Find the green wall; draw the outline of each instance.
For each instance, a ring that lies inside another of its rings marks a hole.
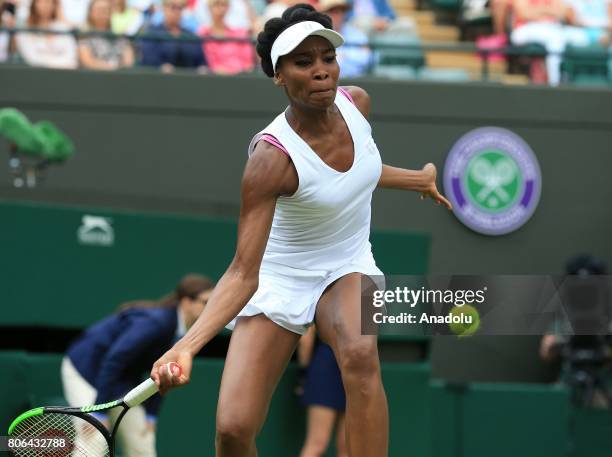
[[[44,185],[36,191],[10,189],[4,161],[0,161],[0,194],[7,197],[168,212],[187,212],[236,218],[239,204],[239,183],[250,138],[286,106],[285,95],[267,79],[249,75],[234,77],[124,73],[76,72],[7,68],[0,72],[0,106],[17,106],[34,119],[51,118],[74,139],[78,155],[63,167],[51,170]],[[374,227],[429,232],[433,238],[430,273],[559,273],[564,259],[578,251],[593,251],[612,261],[612,245],[606,236],[612,224],[612,211],[608,211],[612,195],[605,170],[612,168],[612,90],[564,89],[467,84],[463,85],[372,81],[359,81],[372,95],[371,119],[375,137],[385,162],[400,166],[416,168],[431,160],[441,169],[449,149],[467,130],[487,125],[506,127],[521,135],[536,152],[544,176],[541,203],[529,224],[511,235],[491,238],[474,233],[457,221],[452,214],[417,199],[416,195],[387,190],[375,192],[373,211]]]
[[[188,456],[193,457],[213,455],[214,443],[216,406],[223,364],[221,360],[195,360],[190,385],[173,392],[165,399],[158,422],[158,448],[160,457]],[[429,457],[431,450],[431,443],[428,394],[429,390],[429,366],[425,364],[407,365],[383,365],[383,381],[388,392],[392,425],[390,435],[390,457],[402,457],[408,448],[416,457]],[[25,410],[42,405],[64,405],[60,375],[61,355],[37,354],[0,351],[0,363],[4,368],[0,373],[0,385],[4,386],[0,397],[0,430],[6,431],[12,419]],[[305,430],[304,418],[305,410],[293,392],[297,374],[296,366],[292,364],[282,378],[274,396],[266,422],[258,441],[260,455],[275,457],[297,456],[303,442]]]
[[[530,384],[450,384],[442,382],[429,382],[429,367],[425,364],[382,364],[382,374],[389,401],[391,422],[390,443],[390,457],[556,457],[601,457],[610,455],[609,431],[612,426],[612,416],[606,411],[573,409],[570,405],[567,391],[561,387]],[[197,359],[194,365],[191,384],[169,394],[164,403],[158,423],[158,449],[160,457],[188,456],[193,457],[213,455],[216,404],[223,361]],[[22,411],[38,405],[63,403],[60,375],[61,355],[0,352],[0,386],[0,430],[6,430],[12,419]],[[270,457],[294,456],[298,454],[304,435],[304,411],[293,393],[296,376],[295,366],[291,365],[274,395],[269,415],[258,442],[260,454]]]
[[[222,275],[232,258],[235,246],[236,222],[201,217],[67,207],[0,201],[0,219],[4,222],[0,235],[0,251],[2,255],[0,278],[5,306],[0,307],[0,326],[14,325],[68,327],[83,328],[113,311],[121,302],[137,299],[155,299],[172,290],[182,275],[192,271],[206,274],[216,280]],[[386,271],[424,273],[429,255],[430,239],[427,234],[393,232],[383,230],[372,233],[373,249],[379,263]],[[113,229],[113,245],[85,245],[78,237],[84,216],[104,217]]]

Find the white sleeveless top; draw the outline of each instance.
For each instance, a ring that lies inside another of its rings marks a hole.
[[[270,135],[280,142],[290,156],[298,175],[299,183],[296,192],[290,196],[280,196],[277,201],[271,230],[261,265],[258,290],[238,316],[250,316],[262,313],[281,326],[297,333],[303,333],[314,318],[317,302],[327,286],[340,277],[352,272],[356,272],[379,277],[383,275],[374,262],[369,241],[372,194],[378,183],[382,169],[380,154],[372,137],[370,125],[357,108],[343,95],[337,92],[335,102],[350,131],[354,146],[354,157],[352,167],[347,172],[339,172],[328,166],[290,126],[284,112],[252,139],[248,151],[250,155],[264,134]],[[228,326],[231,330],[237,322],[235,318]]]
[[[284,267],[312,272],[329,273],[347,263],[370,247],[369,241],[371,214],[371,199],[381,174],[382,164],[379,152],[371,135],[371,126],[352,102],[338,92],[335,102],[350,131],[354,146],[354,157],[352,167],[347,172],[339,172],[327,165],[290,126],[283,112],[270,124],[253,138],[249,147],[249,155],[263,134],[272,135],[286,148],[296,169],[299,180],[297,191],[292,196],[282,196],[278,198],[270,234],[263,261],[269,268]]]

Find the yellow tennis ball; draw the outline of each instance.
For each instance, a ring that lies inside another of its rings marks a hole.
[[[462,306],[453,306],[453,307],[449,314],[451,320],[449,324],[450,330],[455,334],[461,337],[474,335],[480,326],[480,317],[478,311],[474,306],[466,304]]]

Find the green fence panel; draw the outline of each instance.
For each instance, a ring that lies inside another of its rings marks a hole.
[[[216,220],[147,214],[141,214],[95,209],[60,208],[37,205],[0,203],[0,220],[4,221],[0,235],[0,248],[3,258],[0,276],[7,306],[0,308],[0,324],[5,325],[32,325],[66,327],[84,327],[112,312],[121,303],[132,299],[157,298],[172,290],[182,275],[188,272],[200,272],[215,278],[221,274],[230,262],[235,247],[236,228],[234,223]]]
[[[192,456],[211,456],[214,448],[216,407],[224,360],[205,360],[197,359],[194,364],[191,385],[171,392],[164,401],[158,423],[158,440],[157,445],[160,457]],[[411,456],[430,457],[430,440],[428,412],[428,388],[430,368],[428,364],[384,364],[382,368],[384,383],[390,407],[391,428],[390,433],[390,457],[401,457],[409,452]],[[62,358],[61,354],[37,354],[18,352],[0,352],[0,362],[11,370],[3,370],[0,376],[4,391],[0,396],[0,406],[2,425],[6,429],[12,419],[25,410],[34,406],[54,404],[64,404],[60,370]],[[282,378],[274,395],[266,422],[258,439],[260,455],[281,457],[298,455],[305,436],[305,409],[294,393],[297,376],[296,364],[291,364]],[[333,442],[327,456],[335,456]]]
[[[612,428],[612,416],[609,411],[580,409],[572,410],[567,390],[558,385],[528,384],[453,384],[430,380],[430,364],[402,364],[386,363],[381,367],[390,410],[390,457],[414,456],[419,457],[515,457],[601,457],[610,455],[609,432]],[[174,457],[178,455],[211,456],[214,444],[216,405],[223,366],[223,360],[198,360],[194,364],[192,384],[169,394],[162,409],[158,425],[158,448],[160,457]],[[0,426],[5,430],[16,415],[33,406],[63,402],[60,372],[62,354],[38,354],[5,351],[0,353],[0,383],[3,388],[0,394]],[[258,441],[261,456],[278,457],[298,455],[305,433],[305,411],[293,392],[296,379],[296,367],[292,363],[281,380],[273,399],[267,420]],[[335,455],[331,448],[326,457]]]
[[[611,440],[612,432],[612,411],[603,409],[592,409],[577,408],[572,411],[571,418],[571,428],[570,457],[609,457],[612,453],[612,444]]]
[[[31,407],[44,406],[66,406],[67,404],[63,396],[63,389],[61,377],[61,366],[63,355],[59,354],[35,354],[29,353],[27,356],[29,370],[27,378],[28,399]]]
[[[428,393],[431,368],[428,363],[420,363],[416,364],[384,364],[382,370],[383,380],[389,406],[390,429],[389,452],[389,457],[429,457],[431,453],[430,410]]]
[[[216,279],[225,271],[233,256],[237,231],[235,222],[215,219],[103,210],[99,209],[58,207],[34,204],[0,202],[0,220],[4,221],[0,235],[0,249],[3,259],[0,269],[0,279],[8,306],[0,308],[0,325],[33,325],[63,327],[84,327],[112,312],[121,303],[132,299],[156,298],[172,290],[182,275],[192,271],[206,274]],[[374,232],[372,240],[377,261],[384,272],[405,273],[426,271],[430,240],[426,234],[396,232]]]
[[[489,457],[493,454],[497,457],[559,457],[566,456],[568,451],[569,404],[567,391],[559,386],[531,384],[486,384],[454,385],[436,381],[431,385],[432,405],[432,420],[435,457]]]
[[[373,230],[370,238],[374,257],[380,269],[386,274],[422,275],[428,271],[428,266],[431,244],[431,235],[427,233],[412,233],[399,231],[381,230]]]
[[[26,383],[28,373],[28,366],[26,353],[21,351],[10,352],[0,352],[0,385],[0,435],[6,435],[9,426],[12,420],[20,413],[29,408],[28,397],[28,391]]]

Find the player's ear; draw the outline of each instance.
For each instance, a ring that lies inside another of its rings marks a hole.
[[[276,71],[274,77],[273,76],[274,83],[275,85],[280,86],[284,86],[285,84],[282,77],[278,71]]]

